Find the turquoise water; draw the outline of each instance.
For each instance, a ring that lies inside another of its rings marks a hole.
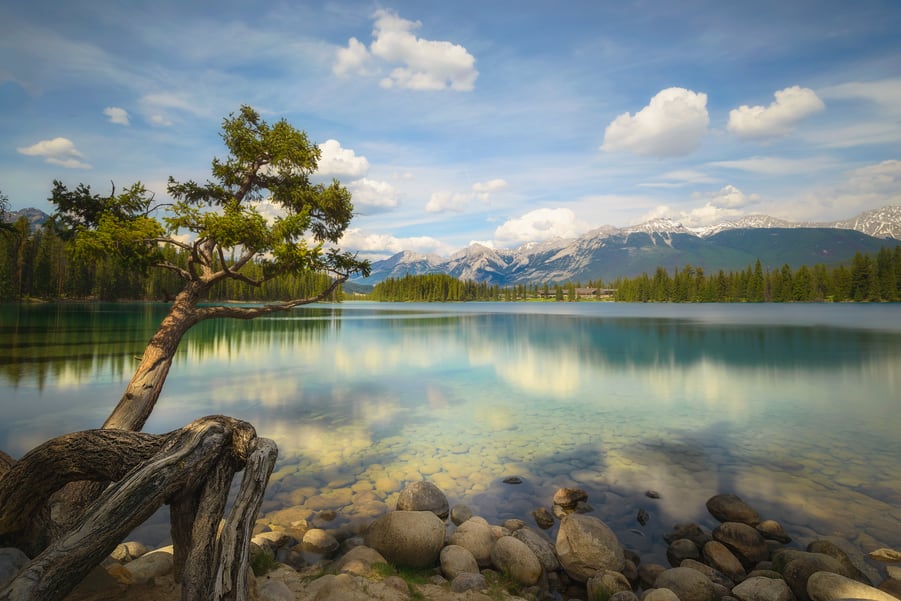
[[[662,535],[677,521],[693,520],[712,527],[703,502],[717,492],[736,492],[768,518],[778,519],[800,543],[822,535],[840,535],[867,550],[882,546],[901,547],[901,309],[900,305],[640,305],[604,303],[406,304],[346,303],[311,307],[251,322],[225,321],[199,324],[184,340],[147,431],[166,432],[205,414],[223,413],[251,421],[261,435],[277,440],[281,455],[264,503],[264,521],[284,524],[334,509],[338,515],[327,527],[353,530],[390,508],[405,483],[426,478],[445,490],[451,503],[465,503],[494,523],[513,516],[530,522],[531,509],[549,504],[557,486],[585,488],[596,516],[609,522],[627,548],[662,559]],[[0,308],[0,447],[17,457],[47,437],[100,424],[119,397],[145,343],[166,309],[160,305],[54,305]],[[151,545],[165,541],[165,524],[160,520],[139,532]],[[652,516],[646,527],[635,520],[640,507]],[[503,484],[504,477],[520,476],[522,485]],[[647,489],[660,492],[659,501],[645,497]]]

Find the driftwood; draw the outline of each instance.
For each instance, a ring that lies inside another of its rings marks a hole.
[[[183,601],[246,599],[250,535],[278,452],[274,442],[257,436],[251,424],[225,416],[208,416],[166,435],[153,435],[123,430],[101,429],[67,434],[42,444],[14,463],[8,456],[0,456],[0,546],[13,546],[23,549],[33,559],[0,593],[1,601],[52,601],[62,599],[134,529],[166,502],[170,505],[176,581],[181,581]],[[48,517],[51,495],[69,482],[111,482],[96,499],[82,510],[74,527],[45,541],[39,536]],[[231,482],[238,471],[245,470],[236,501],[220,529]]]

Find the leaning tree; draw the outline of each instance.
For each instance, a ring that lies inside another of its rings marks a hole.
[[[176,579],[182,582],[183,600],[241,599],[245,594],[249,539],[278,450],[272,441],[257,436],[251,424],[223,416],[207,416],[169,434],[155,435],[140,432],[156,404],[181,338],[195,323],[214,318],[250,319],[328,298],[353,273],[369,274],[369,264],[337,246],[354,213],[350,193],[336,181],[317,184],[313,179],[320,156],[319,148],[283,119],[270,125],[248,105],[223,120],[222,137],[229,151],[227,158],[212,160],[212,178],[205,183],[169,181],[168,194],[174,202],[159,207],[140,183],[102,198],[81,185],[73,191],[54,181],[55,225],[72,234],[76,252],[97,256],[113,254],[136,269],[160,268],[174,273],[185,283],[149,343],[120,400],[100,429],[63,435],[35,448],[17,461],[0,451],[0,546],[20,547],[32,560],[0,593],[0,599],[61,599],[133,529],[164,503],[169,504]],[[310,272],[329,273],[329,284],[315,295],[256,306],[200,304],[217,283],[233,279],[255,287],[284,275]],[[241,469],[244,474],[237,498],[226,516],[226,501],[231,481]],[[267,219],[259,207],[274,209]]]

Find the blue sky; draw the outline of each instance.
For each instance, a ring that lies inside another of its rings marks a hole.
[[[272,121],[284,117],[322,146],[321,177],[338,177],[353,193],[357,214],[343,244],[377,259],[404,250],[445,255],[476,241],[503,248],[557,236],[572,237],[603,225],[625,226],[667,216],[692,227],[755,212],[793,220],[835,220],[901,201],[901,4],[897,0],[740,2],[706,1],[494,1],[302,2],[11,0],[0,4],[0,188],[15,209],[33,206],[47,211],[52,180],[89,184],[99,193],[140,180],[163,199],[167,178],[206,180],[211,158],[224,154],[219,134],[222,118],[249,103]]]

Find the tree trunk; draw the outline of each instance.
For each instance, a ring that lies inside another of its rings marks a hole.
[[[183,335],[200,320],[196,307],[203,289],[198,283],[192,281],[176,297],[169,312],[156,332],[151,338],[139,364],[120,401],[104,423],[102,428],[119,429],[137,431],[141,430],[152,411],[159,397],[176,351]]]
[[[69,481],[84,479],[117,479],[83,513],[78,527],[50,542],[0,594],[0,601],[57,601],[70,592],[96,564],[108,555],[123,538],[164,503],[172,502],[176,576],[183,579],[182,597],[183,601],[206,601],[210,599],[237,599],[233,593],[246,590],[246,571],[251,530],[277,454],[274,443],[266,439],[258,439],[251,424],[223,416],[209,416],[166,435],[158,436],[115,430],[95,430],[62,436],[32,450],[0,480],[0,501],[5,509],[0,520],[0,542],[21,547],[28,528],[23,529],[49,492]],[[234,474],[243,468],[245,472],[238,498],[219,539],[217,528],[223,516],[229,485]],[[48,469],[49,478],[29,477],[24,483],[16,478],[22,474],[33,475],[37,469]],[[220,596],[210,595],[214,587]],[[181,514],[188,507],[190,516]]]

